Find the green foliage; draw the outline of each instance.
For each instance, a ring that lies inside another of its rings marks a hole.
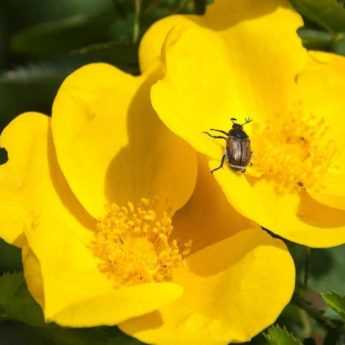
[[[319,292],[332,290],[340,294],[345,292],[344,280],[345,272],[345,245],[344,245],[328,249],[311,249],[309,261],[310,262],[309,273],[309,288],[315,291]],[[296,245],[290,245],[289,248],[295,260],[296,266],[299,268],[297,272],[299,285],[303,285],[305,264],[305,252],[304,247]]]
[[[13,117],[22,112],[33,110],[43,111],[49,114],[51,105],[59,85],[62,81],[76,66],[65,64],[41,63],[43,64],[32,64],[25,67],[18,67],[15,69],[4,72],[0,75],[0,93],[1,97],[0,104],[0,114],[1,112],[0,123],[1,127],[5,126]]]
[[[78,329],[64,328],[53,325],[42,327],[33,327],[17,322],[7,322],[0,324],[1,344],[4,345],[20,344],[31,345],[138,345],[142,343],[121,333],[116,327],[101,327],[85,329]]]
[[[105,14],[96,16],[91,16],[80,14],[74,16],[59,20],[41,23],[21,31],[13,36],[10,43],[10,48],[14,53],[27,54],[28,56],[45,57],[60,55],[70,52],[72,50],[86,46],[95,42],[100,42],[109,40],[109,27],[113,20],[113,16],[109,14]]]
[[[311,49],[325,50],[329,50],[332,46],[334,42],[334,35],[328,32],[323,31],[314,29],[306,28],[303,27],[298,30],[299,35],[302,39],[304,45]]]
[[[0,321],[0,331],[2,341],[7,338],[12,339],[13,342],[30,345],[35,345],[39,344],[46,345],[110,345],[114,344],[125,345],[136,345],[141,343],[125,335],[115,327],[101,327],[89,329],[74,329],[59,327],[53,324],[45,324],[42,313],[39,305],[34,301],[27,289],[23,275],[19,273],[13,274],[5,274],[0,277]]]
[[[298,30],[305,46],[311,49],[325,50],[334,52],[338,54],[345,55],[345,3],[341,0],[289,0],[304,17],[307,21],[307,26]]]
[[[4,127],[13,117],[20,113],[30,110],[35,110],[50,114],[52,104],[58,88],[66,76],[76,69],[84,64],[101,61],[117,65],[124,70],[134,73],[138,73],[136,47],[128,44],[120,44],[109,42],[111,43],[89,45],[88,47],[74,51],[64,57],[49,60],[51,61],[35,63],[24,66],[18,66],[17,68],[0,73],[0,129]]]
[[[134,14],[134,2],[126,0],[49,0],[42,1],[38,0],[24,1],[20,0],[3,0],[0,6],[0,129],[4,127],[13,117],[22,112],[32,110],[50,114],[53,99],[61,82],[73,70],[85,64],[95,62],[106,62],[117,66],[124,70],[134,74],[138,74],[137,47],[138,40],[153,22],[167,15],[177,13],[191,13],[194,9],[193,0],[141,0],[141,6],[136,16]],[[137,30],[137,36],[134,40],[134,30]]]
[[[344,345],[345,343],[345,337],[344,333],[342,329],[331,329],[333,330],[329,330],[325,336],[324,343],[323,345]]]
[[[338,294],[334,292],[324,292],[326,293],[321,293],[321,295],[323,299],[329,307],[333,310],[345,321],[345,296],[341,296]]]
[[[44,322],[41,310],[39,306],[32,298],[27,289],[23,275],[20,273],[15,273],[13,274],[5,274],[0,277],[0,311],[1,319],[14,320],[20,321],[32,326],[40,326],[44,325]]]
[[[338,32],[345,31],[345,8],[339,1],[335,0],[290,0],[291,2],[301,14],[303,14],[307,19],[316,24],[320,27],[325,29],[331,32]]]
[[[327,249],[315,249],[311,251],[311,256],[310,260],[311,264],[310,270],[311,272],[310,283],[310,287],[317,291],[327,291],[332,290],[340,294],[345,292],[344,280],[343,279],[345,272],[345,246],[343,245],[335,248]]]
[[[9,245],[2,240],[0,240],[0,274],[4,272],[9,272],[20,271],[22,270],[21,257],[20,251],[18,248]],[[5,150],[0,150],[0,164],[1,164],[7,160],[7,154]]]
[[[296,338],[284,328],[282,328],[279,326],[274,326],[270,328],[269,328],[265,336],[267,343],[267,345],[304,345],[301,341]]]
[[[52,0],[31,0],[27,1],[19,0],[2,0],[1,3],[2,10],[6,13],[7,16],[14,20],[8,21],[12,32],[18,30],[25,28],[44,22],[58,20],[76,15],[95,15],[112,9],[113,5],[111,0],[58,0],[60,1]]]

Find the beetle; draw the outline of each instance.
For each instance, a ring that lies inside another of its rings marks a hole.
[[[252,155],[250,138],[244,130],[243,126],[253,121],[249,118],[246,118],[244,123],[241,124],[237,123],[237,118],[231,118],[232,124],[232,128],[227,132],[222,130],[216,129],[208,129],[211,131],[218,132],[224,135],[214,135],[208,132],[203,132],[212,138],[217,139],[221,139],[226,141],[226,146],[224,155],[222,157],[220,165],[211,171],[211,174],[223,167],[226,159],[231,169],[237,172],[245,172],[246,168],[250,162],[251,156]]]

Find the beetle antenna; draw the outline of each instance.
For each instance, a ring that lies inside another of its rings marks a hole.
[[[250,117],[246,117],[244,123],[240,126],[243,126],[253,121],[252,120]]]
[[[231,118],[230,119],[232,123],[238,122],[237,121],[237,119],[233,117]]]

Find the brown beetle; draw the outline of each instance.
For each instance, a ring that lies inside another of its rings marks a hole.
[[[243,126],[251,122],[251,119],[247,118],[243,124],[236,123],[237,120],[234,118],[230,118],[233,124],[231,129],[227,132],[222,130],[216,129],[210,129],[211,131],[218,132],[224,135],[214,135],[208,132],[203,132],[206,134],[215,139],[222,139],[226,141],[226,148],[225,153],[222,158],[220,165],[211,171],[211,174],[223,167],[226,158],[231,169],[235,171],[244,172],[250,161],[252,153],[251,150],[250,139],[246,133],[243,129]]]

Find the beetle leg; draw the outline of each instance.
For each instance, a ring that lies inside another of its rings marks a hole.
[[[216,129],[211,128],[210,130],[221,133],[227,136],[229,135],[228,132],[222,130]]]
[[[212,174],[216,171],[222,168],[224,164],[226,156],[225,153],[222,157],[222,158],[221,162],[219,166],[215,168],[210,171]]]
[[[217,139],[222,139],[226,140],[228,139],[227,137],[212,135],[213,134],[206,132],[202,132],[212,138]]]

